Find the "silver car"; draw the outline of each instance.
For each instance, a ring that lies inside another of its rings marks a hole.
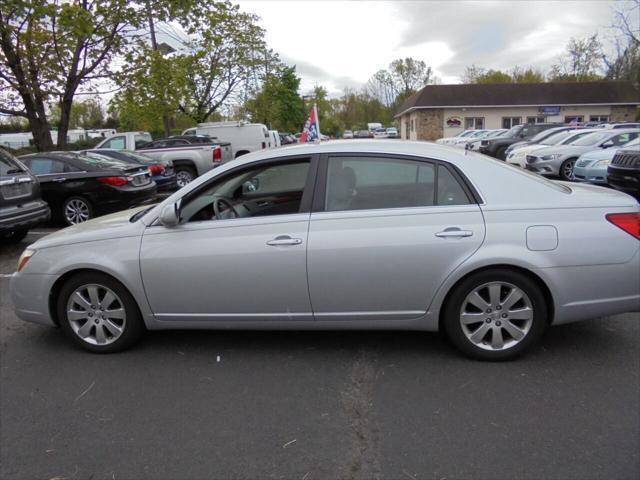
[[[588,182],[601,185],[608,185],[607,180],[607,176],[608,166],[618,150],[621,148],[638,150],[640,147],[640,138],[636,138],[618,148],[600,149],[588,152],[580,156],[576,162],[573,171],[573,180],[576,181]]]
[[[587,152],[597,149],[602,149],[620,146],[638,137],[640,130],[636,129],[619,129],[617,130],[601,130],[585,136],[566,145],[556,145],[537,150],[532,154],[526,156],[526,169],[547,176],[559,176],[565,180],[570,180],[573,175],[573,168],[578,157]]]
[[[59,327],[77,344],[92,352],[112,352],[131,346],[146,329],[399,329],[433,331],[443,329],[459,349],[473,358],[499,360],[516,357],[538,342],[547,326],[640,309],[640,204],[624,193],[589,185],[554,182],[479,154],[423,142],[382,140],[304,145],[252,153],[205,174],[154,207],[123,212],[64,229],[35,242],[25,250],[11,279],[11,294],[17,315],[24,320]]]

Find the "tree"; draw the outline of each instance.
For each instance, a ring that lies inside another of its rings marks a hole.
[[[602,63],[602,46],[596,33],[592,36],[581,39],[571,38],[567,46],[565,55],[560,58],[557,64],[552,65],[549,76],[552,81],[589,81],[601,79]]]
[[[208,5],[199,5],[197,11],[192,11],[184,25],[186,31],[191,39],[185,44],[191,53],[184,56],[185,86],[184,94],[177,106],[179,110],[196,122],[202,122],[241,92],[246,84],[253,79],[257,71],[263,72],[265,78],[278,61],[266,47],[264,39],[265,31],[256,24],[258,19],[255,15],[239,12],[239,6],[226,2],[212,2]]]
[[[71,110],[69,117],[69,128],[99,128],[103,126],[104,122],[104,112],[100,103],[97,99],[90,98],[79,101],[74,101]],[[51,109],[50,122],[53,125],[59,125],[60,119],[60,104],[54,104]]]
[[[511,74],[510,74],[513,82],[518,83],[543,83],[546,79],[544,73],[539,70],[530,67],[523,69],[517,66],[512,69]]]
[[[245,108],[253,121],[263,123],[271,128],[284,132],[290,132],[297,131],[306,118],[302,108],[302,100],[298,93],[300,83],[300,79],[296,74],[296,66],[290,67],[281,65],[268,75],[260,91],[252,98],[246,102]]]
[[[614,22],[611,27],[613,48],[616,55],[612,58],[603,54],[603,60],[606,66],[606,78],[613,80],[624,80],[633,82],[640,86],[640,0],[635,0],[631,2],[618,2],[614,8]]]
[[[46,113],[47,102],[58,101],[60,105],[60,117],[58,135],[58,148],[65,148],[73,101],[78,90],[89,85],[96,80],[107,78],[111,75],[112,60],[126,41],[125,34],[128,27],[136,24],[137,13],[132,5],[125,0],[82,1],[70,2],[59,0],[6,0],[0,8],[0,77],[2,89],[10,92],[6,100],[0,107],[0,113],[21,116],[28,119],[36,147],[41,150],[51,148],[50,126]]]
[[[370,78],[365,87],[368,94],[377,99],[386,106],[392,106],[398,93],[396,87],[394,86],[393,79],[389,71],[383,69],[378,71]]]
[[[407,58],[394,60],[389,67],[389,72],[393,87],[397,96],[407,97],[429,83],[433,82],[433,72],[431,67],[427,67],[424,61],[416,60],[408,56]]]

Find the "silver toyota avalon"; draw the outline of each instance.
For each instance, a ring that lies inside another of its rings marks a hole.
[[[598,186],[554,182],[479,154],[423,142],[367,140],[306,145],[252,153],[209,172],[155,206],[106,216],[56,232],[27,247],[10,282],[16,313],[23,320],[60,327],[74,342],[92,352],[114,352],[131,346],[146,329],[396,329],[435,331],[442,328],[460,350],[475,359],[500,360],[516,357],[538,342],[547,326],[631,311],[640,310],[640,206],[631,196]]]

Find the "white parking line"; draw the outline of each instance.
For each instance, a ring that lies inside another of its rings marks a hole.
[[[51,230],[53,231],[29,231],[28,234],[43,235],[47,235],[55,232],[55,230]]]
[[[2,273],[0,273],[0,278],[8,278],[14,275],[13,274],[13,273],[8,274]]]

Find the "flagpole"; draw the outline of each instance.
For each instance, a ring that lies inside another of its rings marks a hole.
[[[317,104],[318,103],[314,102],[314,110],[317,128],[318,134],[318,142],[322,141],[321,140],[321,137],[319,119],[317,109]]]

